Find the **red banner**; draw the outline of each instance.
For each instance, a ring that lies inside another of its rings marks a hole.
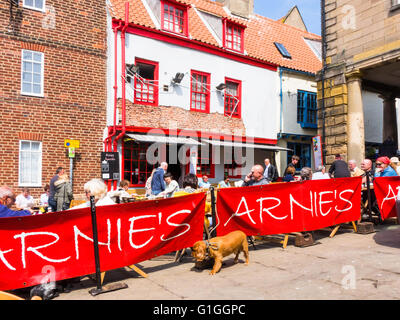
[[[37,284],[95,273],[93,238],[90,208],[85,208],[49,214],[16,218],[0,218],[0,290],[6,290],[32,286]],[[98,207],[96,209],[101,271],[106,271],[126,266],[150,259],[157,256],[191,246],[203,238],[203,226],[205,207],[205,193],[201,193],[180,197],[167,199]]]
[[[396,208],[396,201],[398,192],[400,188],[400,177],[381,177],[374,179],[374,190],[375,194],[378,204],[382,219],[384,220],[390,217],[397,217]]]
[[[240,229],[248,235],[269,235],[294,232],[311,231],[338,224],[353,221],[357,221],[360,217],[361,185],[361,177],[346,178],[284,183],[249,187],[222,189],[218,190],[217,207],[217,232],[219,236],[224,235],[232,231]]]

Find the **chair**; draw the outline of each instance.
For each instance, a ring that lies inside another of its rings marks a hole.
[[[81,204],[86,203],[86,200],[79,200],[73,199],[70,204],[70,208],[72,208],[73,207]]]
[[[22,298],[13,294],[7,292],[1,291],[0,292],[0,300],[26,300]],[[42,300],[42,298],[38,296],[34,296],[30,299],[33,300]]]

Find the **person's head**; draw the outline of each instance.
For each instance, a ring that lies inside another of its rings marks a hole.
[[[394,157],[390,158],[390,163],[396,166],[398,166],[399,162],[399,158],[397,157]]]
[[[84,188],[85,193],[87,198],[90,199],[90,196],[94,196],[96,201],[103,198],[106,195],[107,191],[107,187],[103,180],[95,178],[85,183]]]
[[[191,173],[185,176],[183,182],[183,188],[190,187],[194,189],[197,189],[198,187],[198,179],[196,175]],[[204,176],[203,179],[204,181]]]
[[[364,159],[361,163],[361,169],[366,172],[366,171],[370,171],[372,168],[372,161],[369,159]]]
[[[58,167],[56,171],[56,174],[60,176],[64,174],[64,170],[63,167]]]
[[[357,165],[355,160],[349,160],[348,162],[348,166],[350,170],[354,170],[355,169]]]
[[[335,160],[342,160],[342,156],[340,154],[336,154],[335,156]]]
[[[326,168],[324,167],[326,166],[320,165],[319,165],[316,170],[316,172],[320,172],[325,173]]]
[[[253,179],[256,181],[258,181],[262,179],[263,178],[264,168],[260,165],[257,165],[253,166],[251,171]]]
[[[308,167],[303,167],[300,172],[301,180],[311,180],[312,178],[312,169]]]
[[[204,175],[202,178],[203,182],[207,183],[208,180],[208,176]]]
[[[293,155],[292,158],[292,164],[296,166],[298,163],[300,159],[299,156],[295,155]]]
[[[385,157],[380,157],[377,159],[375,164],[378,171],[382,171],[386,169],[389,165],[390,163],[390,159],[388,157],[384,156]]]
[[[44,190],[46,193],[50,192],[50,188],[49,184],[47,184],[44,186]]]
[[[224,176],[224,179],[225,183],[229,183],[230,180],[228,176]]]
[[[0,203],[8,208],[9,208],[15,203],[16,197],[12,189],[7,186],[1,186],[0,189]]]
[[[295,168],[291,166],[290,168],[289,166],[286,173],[289,175],[290,175],[294,176],[296,171],[296,170]]]
[[[120,187],[124,189],[124,190],[128,190],[129,188],[130,182],[127,180],[122,180],[120,183]]]
[[[160,166],[165,172],[168,168],[168,163],[164,162],[163,161],[160,165]]]
[[[264,161],[265,166],[268,166],[270,163],[270,159],[268,158],[267,157]]]
[[[171,182],[173,179],[173,177],[171,173],[169,172],[164,175],[164,179],[167,184],[171,183]]]
[[[22,189],[22,193],[24,197],[28,197],[30,195],[30,191],[28,187],[27,189],[26,187]]]

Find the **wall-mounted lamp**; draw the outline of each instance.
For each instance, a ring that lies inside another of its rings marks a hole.
[[[225,83],[221,83],[215,88],[220,91],[221,91],[225,89],[227,88],[225,87],[227,87]]]
[[[133,64],[126,64],[126,70],[128,74],[133,75],[139,72],[139,67]]]
[[[178,72],[172,80],[173,85],[174,84],[178,84],[181,83],[181,82],[184,77],[184,73],[182,73]]]

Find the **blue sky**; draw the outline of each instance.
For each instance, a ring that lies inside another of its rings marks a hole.
[[[285,16],[290,9],[294,6],[297,5],[309,32],[311,32],[319,35],[321,34],[320,9],[320,0],[254,0],[254,9],[255,13],[259,14],[266,17],[276,20]]]

